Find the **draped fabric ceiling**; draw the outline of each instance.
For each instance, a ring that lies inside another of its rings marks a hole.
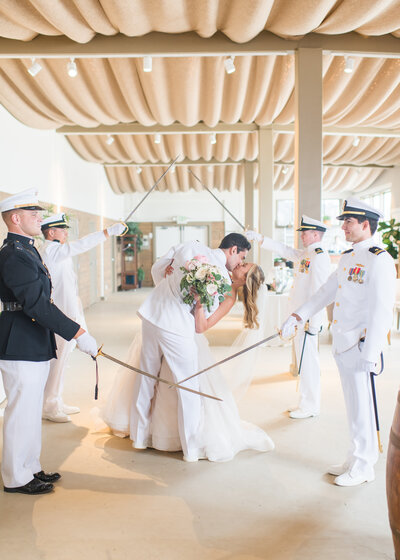
[[[122,123],[138,123],[144,126],[180,124],[190,127],[202,122],[212,128],[219,123],[255,123],[260,126],[287,125],[294,122],[294,55],[239,56],[235,58],[236,72],[227,76],[224,70],[225,56],[153,58],[152,72],[144,73],[142,58],[77,58],[78,74],[74,79],[67,76],[65,59],[40,59],[42,70],[33,78],[27,71],[31,64],[31,59],[0,59],[0,102],[19,120],[29,126],[44,129],[57,129],[64,125],[76,125],[92,129],[101,125],[113,126]],[[324,34],[339,34],[354,31],[365,36],[390,34],[400,38],[400,0],[327,1],[301,0],[292,3],[285,0],[184,0],[178,1],[62,0],[2,0],[0,7],[0,37],[28,41],[39,35],[63,35],[83,44],[97,35],[122,34],[133,37],[156,31],[173,34],[192,31],[203,37],[210,37],[218,30],[237,43],[249,41],[264,29],[289,40],[313,32]],[[244,176],[243,165],[214,165],[215,161],[258,161],[258,143],[256,131],[230,134],[217,134],[217,144],[211,145],[209,134],[167,134],[157,146],[152,135],[114,135],[114,142],[108,146],[105,135],[69,135],[68,140],[79,155],[89,161],[104,164],[168,163],[178,154],[193,161],[213,159],[213,165],[191,167],[207,186],[231,190],[243,187]],[[341,127],[372,127],[393,130],[400,128],[400,59],[355,58],[354,72],[344,73],[344,57],[325,54],[323,60],[323,124]],[[369,187],[382,172],[382,168],[349,166],[400,165],[400,138],[361,137],[358,146],[353,146],[353,136],[323,136],[324,164],[336,165],[323,167],[323,189],[330,192],[361,191]],[[115,192],[146,191],[165,168],[161,167],[145,167],[139,176],[136,166],[106,167],[107,178]],[[274,139],[275,155],[275,189],[284,190],[293,187],[294,136],[277,132]],[[169,173],[162,188],[174,191],[202,188],[187,172],[187,167],[178,167],[175,173]],[[258,182],[258,168],[254,164],[254,182]]]

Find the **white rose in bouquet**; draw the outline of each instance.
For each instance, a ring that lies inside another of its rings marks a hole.
[[[212,296],[216,295],[218,291],[218,286],[214,284],[208,284],[206,290],[207,288],[207,293]]]
[[[195,278],[198,280],[204,280],[206,277],[208,272],[207,267],[203,266],[197,270],[195,274]]]

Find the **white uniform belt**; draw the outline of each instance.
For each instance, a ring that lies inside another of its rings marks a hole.
[[[6,311],[10,312],[21,311],[23,310],[23,306],[20,303],[11,301],[7,302],[1,302],[1,307],[2,311]]]

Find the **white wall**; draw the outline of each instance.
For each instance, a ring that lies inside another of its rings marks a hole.
[[[32,186],[39,190],[40,201],[54,205],[55,209],[59,205],[99,215],[114,219],[120,219],[123,215],[123,196],[115,195],[109,186],[102,166],[84,161],[74,152],[65,138],[54,131],[32,129],[20,123],[0,105],[0,191],[12,194]]]
[[[132,221],[141,222],[171,222],[175,216],[182,216],[187,217],[189,222],[226,221],[226,232],[233,231],[241,232],[240,228],[236,223],[214,198],[207,191],[201,192],[191,190],[187,193],[181,192],[172,194],[168,192],[160,192],[155,189],[146,199],[131,218]],[[215,190],[214,193],[219,199],[240,222],[244,224],[244,192],[222,192]],[[143,192],[125,196],[125,217],[136,206],[143,197]]]

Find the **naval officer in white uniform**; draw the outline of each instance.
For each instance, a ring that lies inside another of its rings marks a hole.
[[[334,306],[332,330],[334,356],[339,369],[347,413],[351,442],[346,461],[342,464],[329,467],[329,473],[335,475],[335,484],[342,486],[353,486],[374,480],[374,466],[378,458],[378,447],[370,378],[370,371],[380,371],[380,354],[385,345],[388,333],[392,325],[395,296],[395,268],[393,258],[383,249],[376,246],[372,237],[376,230],[379,218],[383,217],[379,211],[364,202],[350,197],[344,204],[342,212],[338,219],[343,221],[343,228],[347,240],[353,244],[352,248],[343,253],[336,270],[328,280],[310,300],[296,310],[282,326],[283,337],[290,335],[298,324],[333,302]]]
[[[303,215],[298,229],[304,249],[296,249],[252,231],[247,231],[245,234],[248,239],[258,241],[263,249],[275,252],[285,258],[294,262],[294,279],[289,298],[289,314],[295,310],[309,299],[326,281],[331,271],[330,259],[327,253],[323,248],[321,242],[327,227],[320,221]],[[294,341],[297,363],[299,368],[301,362],[298,407],[290,411],[290,417],[294,419],[301,419],[318,415],[320,411],[320,368],[318,350],[318,335],[324,319],[324,309],[310,317],[307,317],[308,321],[304,329],[299,329]]]
[[[49,270],[52,279],[53,289],[52,297],[56,305],[69,317],[81,324],[85,325],[82,307],[78,294],[77,280],[74,268],[72,257],[88,251],[105,241],[110,236],[123,234],[127,228],[124,223],[116,223],[101,231],[95,232],[74,241],[68,243],[68,222],[64,213],[59,213],[48,217],[42,221],[41,230],[46,240],[40,251],[43,260]],[[79,407],[66,405],[62,400],[63,382],[68,358],[75,345],[74,340],[68,341],[56,334],[57,352],[57,359],[53,359],[50,364],[50,370],[44,393],[43,410],[43,418],[55,422],[70,422],[69,414],[79,413]]]
[[[197,347],[194,337],[195,333],[195,324],[192,307],[184,303],[180,285],[183,274],[180,269],[188,260],[200,255],[206,258],[207,263],[216,265],[230,284],[229,272],[244,260],[251,246],[243,235],[233,233],[226,236],[222,241],[219,248],[214,250],[196,241],[185,243],[174,247],[153,265],[152,275],[156,283],[160,281],[139,309],[138,314],[142,321],[142,345],[140,363],[140,368],[153,375],[158,375],[161,368],[161,360],[166,359],[177,383],[198,370]],[[180,438],[185,461],[196,462],[202,456],[196,441],[201,414],[201,401],[198,395],[178,390],[178,422]],[[147,447],[151,420],[151,402],[154,392],[155,380],[139,375],[136,382],[131,414],[130,436],[136,449],[143,449]],[[198,379],[195,378],[184,384],[188,387],[198,391]],[[217,297],[210,314],[214,312],[219,303]],[[169,273],[165,275],[166,268],[172,264],[173,269],[169,267]]]

